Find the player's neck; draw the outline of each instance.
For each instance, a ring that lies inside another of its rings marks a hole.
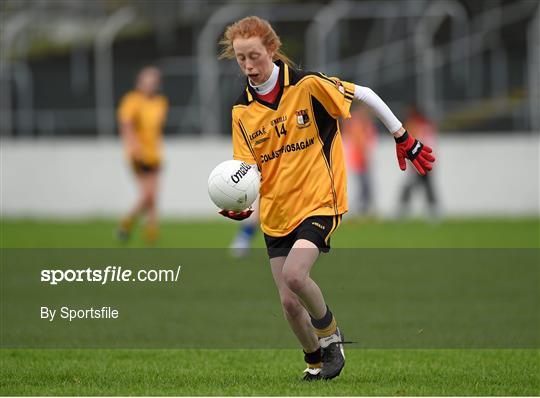
[[[152,98],[156,97],[157,93],[155,92],[149,93],[151,92],[146,92],[141,90],[137,90],[142,96],[148,99],[152,99]]]
[[[269,93],[273,90],[277,83],[279,75],[279,67],[275,64],[273,64],[273,69],[271,73],[269,78],[264,82],[259,85],[255,85],[248,79],[251,87],[260,95],[264,95]]]

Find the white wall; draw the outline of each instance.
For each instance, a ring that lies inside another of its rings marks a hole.
[[[56,217],[120,215],[134,202],[136,191],[130,171],[124,159],[119,140],[69,140],[47,141],[37,140],[21,141],[1,140],[1,207],[3,216],[37,216]],[[500,215],[504,216],[539,215],[539,135],[449,135],[441,136],[437,150],[436,184],[445,215],[466,216]],[[166,216],[189,217],[213,217],[215,208],[207,197],[207,178],[212,168],[221,161],[231,157],[231,146],[229,141],[180,140],[176,139],[165,142],[166,162],[164,166],[160,204],[161,213]],[[399,191],[407,176],[398,169],[392,138],[381,138],[375,155],[373,168],[378,213],[388,216],[395,214]],[[353,201],[355,184],[351,182],[349,195]]]

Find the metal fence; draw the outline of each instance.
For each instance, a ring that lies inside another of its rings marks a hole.
[[[0,108],[0,128],[2,136],[65,136],[80,135],[107,136],[115,134],[115,108],[122,93],[129,89],[138,66],[151,62],[157,64],[164,73],[164,92],[172,99],[166,134],[214,135],[228,133],[230,105],[239,92],[242,80],[234,62],[217,61],[217,42],[226,25],[246,15],[259,15],[274,24],[291,54],[306,69],[318,70],[373,88],[398,112],[411,103],[416,103],[445,130],[540,130],[540,2],[536,0],[472,2],[467,0],[391,1],[274,2],[112,1],[7,1],[2,2],[2,32]]]

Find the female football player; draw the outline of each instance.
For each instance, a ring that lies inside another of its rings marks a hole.
[[[131,210],[121,221],[118,230],[118,237],[122,240],[128,239],[135,220],[140,215],[145,213],[147,217],[147,223],[145,229],[145,239],[149,244],[154,243],[158,236],[157,213],[157,202],[158,180],[161,161],[161,148],[162,128],[166,117],[168,105],[167,99],[158,93],[161,77],[159,70],[154,67],[145,67],[138,74],[135,90],[129,92],[122,98],[118,111],[118,119],[120,132],[128,158],[134,172],[140,193],[139,197],[135,205]]]
[[[307,368],[304,372],[304,380],[331,379],[339,375],[344,366],[343,335],[319,287],[310,276],[310,272],[320,252],[329,252],[330,238],[347,210],[345,167],[338,118],[348,118],[352,99],[356,99],[364,102],[385,125],[396,141],[399,166],[404,171],[407,157],[422,175],[431,169],[434,158],[429,147],[423,145],[408,134],[387,106],[372,90],[319,73],[307,72],[294,68],[290,60],[280,51],[281,41],[267,21],[251,16],[238,21],[227,27],[222,42],[222,58],[236,59],[241,71],[247,78],[246,86],[232,108],[232,134],[234,158],[257,166],[261,174],[260,201],[260,219],[272,271],[286,319],[303,348]],[[222,215],[237,220],[249,217],[252,209],[241,212],[221,211]]]

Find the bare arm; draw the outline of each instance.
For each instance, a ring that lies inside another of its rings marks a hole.
[[[139,142],[136,136],[135,130],[133,124],[130,122],[120,122],[120,134],[125,147],[130,157],[139,158],[141,155],[141,150]]]

